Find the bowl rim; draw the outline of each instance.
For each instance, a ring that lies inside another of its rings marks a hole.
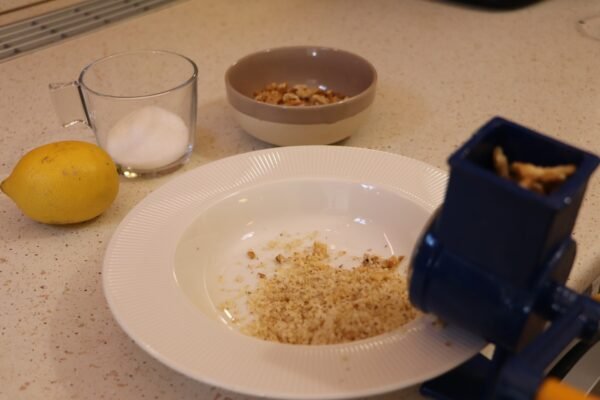
[[[357,107],[357,111],[350,115],[353,115],[367,108],[371,104],[374,97],[374,90],[378,81],[378,76],[377,71],[373,64],[363,57],[355,53],[335,47],[331,47],[316,45],[294,45],[268,48],[248,54],[240,58],[228,67],[225,73],[225,82],[230,104],[239,111],[245,114],[249,114],[231,104],[231,95],[235,95],[241,102],[245,102],[252,105],[252,107],[259,107],[269,113],[283,112],[288,115],[304,115],[318,111],[329,110],[344,107]],[[272,104],[260,102],[240,92],[231,82],[231,75],[233,70],[237,65],[246,60],[269,53],[295,49],[313,49],[319,51],[341,52],[358,60],[366,66],[371,75],[371,81],[367,87],[357,94],[339,102],[330,104],[305,106],[305,107]],[[366,103],[362,106],[356,106],[356,103]],[[373,97],[365,101],[364,97]]]

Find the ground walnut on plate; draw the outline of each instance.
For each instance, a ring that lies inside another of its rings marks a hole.
[[[252,321],[241,326],[242,332],[260,339],[291,344],[334,344],[369,338],[398,328],[416,318],[418,312],[410,305],[406,280],[397,270],[403,257],[393,256],[386,258],[366,253],[358,265],[350,269],[336,263],[326,244],[315,241],[311,246],[277,255],[274,260],[277,266],[275,272],[270,274],[258,273],[259,280],[256,289],[246,291],[248,309],[253,317]],[[255,252],[251,250],[246,253],[249,259],[254,260]]]
[[[343,95],[332,90],[323,90],[320,88],[312,87],[302,84],[298,84],[291,86],[286,82],[278,83],[274,82],[267,85],[262,89],[254,93],[254,99],[260,102],[271,104],[291,106],[310,106],[331,104],[339,102],[348,98],[348,96]]]
[[[567,164],[552,166],[540,166],[529,163],[514,161],[510,163],[503,150],[500,146],[496,146],[493,151],[493,159],[494,167],[498,175],[504,178],[512,180],[519,184],[522,187],[541,194],[549,194],[564,182],[570,176],[577,170],[575,164]]]

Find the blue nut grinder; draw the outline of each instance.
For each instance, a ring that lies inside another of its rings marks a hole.
[[[571,235],[589,178],[599,163],[598,157],[501,118],[493,118],[449,158],[450,176],[444,202],[429,222],[416,247],[410,266],[410,300],[417,308],[436,315],[443,321],[458,325],[496,345],[493,360],[477,356],[456,370],[424,385],[421,392],[434,398],[463,400],[478,399],[532,399],[544,376],[544,370],[574,338],[595,339],[599,332],[600,304],[564,287],[575,257],[576,245]],[[499,145],[511,161],[522,161],[542,166],[575,164],[576,172],[549,195],[538,194],[496,174],[493,164],[493,149]]]

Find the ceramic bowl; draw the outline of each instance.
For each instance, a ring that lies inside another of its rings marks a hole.
[[[227,69],[225,77],[227,97],[235,119],[246,132],[263,141],[280,146],[293,145],[330,144],[343,140],[356,132],[365,120],[375,97],[377,74],[374,66],[362,57],[340,49],[312,46],[296,46],[269,49],[245,56]],[[350,97],[340,102],[322,105],[301,106],[274,105],[254,100],[254,93],[273,82],[285,82],[290,85],[301,84],[326,90],[330,89]]]

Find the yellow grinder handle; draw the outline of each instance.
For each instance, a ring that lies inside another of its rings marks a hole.
[[[566,384],[555,378],[547,378],[542,384],[538,390],[536,397],[536,400],[600,400],[600,397],[592,395],[587,396],[578,390]]]

